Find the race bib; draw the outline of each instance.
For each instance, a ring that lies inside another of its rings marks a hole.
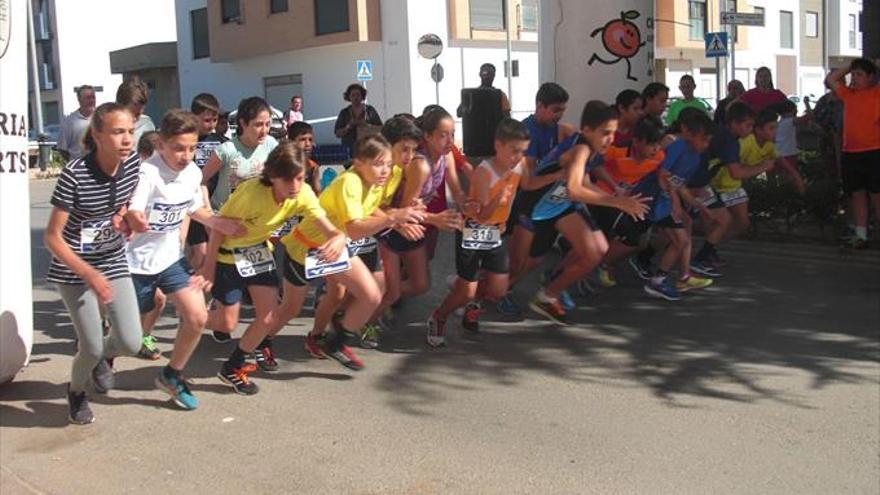
[[[113,227],[110,216],[102,219],[86,220],[81,223],[80,248],[80,253],[97,253],[111,251],[118,249],[123,245],[123,238]]]
[[[299,223],[299,217],[292,217],[287,219],[283,225],[272,234],[272,237],[280,238],[285,236],[291,232]]]
[[[273,271],[275,268],[275,261],[267,245],[263,244],[253,246],[233,249],[233,256],[238,273],[243,277],[252,277],[264,273]]]
[[[335,261],[329,262],[323,262],[318,259],[318,249],[309,249],[305,259],[305,274],[307,279],[313,279],[347,271],[351,268],[350,256],[347,249],[342,251],[339,258]]]
[[[469,219],[465,223],[464,229],[462,231],[462,238],[461,247],[465,249],[474,250],[490,250],[498,247],[502,244],[500,228],[496,225],[481,225]]]
[[[724,204],[729,206],[743,203],[748,201],[748,196],[746,192],[743,188],[739,188],[733,191],[718,194]]]
[[[567,188],[565,184],[558,184],[552,191],[549,197],[550,200],[554,202],[560,202],[567,201],[569,197],[568,194]]]
[[[188,209],[193,201],[187,201],[187,202],[175,204],[155,203],[151,206],[149,217],[149,230],[153,232],[166,232],[179,229],[182,223]]]
[[[377,242],[376,238],[372,236],[368,236],[357,240],[349,240],[347,244],[351,256],[357,256],[361,254],[367,254],[376,250],[377,246]]]

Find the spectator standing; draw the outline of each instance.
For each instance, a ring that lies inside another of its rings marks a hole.
[[[96,91],[91,85],[83,85],[76,89],[77,98],[79,105],[78,109],[65,117],[61,125],[58,140],[57,149],[67,161],[76,159],[84,156],[83,138],[90,124],[91,119],[96,107]]]

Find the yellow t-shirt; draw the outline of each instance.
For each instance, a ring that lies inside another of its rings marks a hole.
[[[740,152],[740,164],[747,166],[758,166],[766,160],[774,160],[778,158],[778,154],[774,142],[770,141],[766,142],[762,145],[758,145],[755,135],[752,134],[739,140]],[[722,193],[735,191],[742,186],[742,180],[732,178],[726,166],[722,168],[712,181],[712,185],[715,190]]]
[[[227,237],[221,245],[221,249],[230,251],[235,248],[252,246],[266,243],[271,235],[289,218],[296,216],[304,216],[307,220],[325,216],[317,197],[309,185],[304,184],[296,198],[287,199],[279,206],[274,198],[271,186],[265,186],[256,177],[240,184],[218,212],[222,216],[241,219],[247,232],[243,237]],[[220,252],[217,260],[222,263],[234,264],[234,256]]]
[[[347,235],[346,227],[349,222],[367,218],[382,206],[389,202],[400,182],[400,168],[395,166],[385,186],[367,187],[353,169],[348,170],[338,176],[321,194],[319,200],[321,208],[326,212],[327,219],[338,229]],[[325,238],[314,217],[306,217],[292,232],[281,239],[289,256],[296,262],[303,264],[308,250],[326,242]]]

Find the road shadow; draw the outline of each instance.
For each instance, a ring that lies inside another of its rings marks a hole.
[[[836,384],[880,383],[876,370],[880,359],[880,308],[876,295],[880,289],[880,267],[817,262],[747,260],[732,253],[730,273],[704,292],[686,294],[677,304],[646,297],[639,282],[625,265],[618,268],[619,286],[580,299],[573,325],[565,327],[550,324],[531,314],[522,322],[503,322],[490,311],[484,316],[483,331],[478,340],[465,339],[454,316],[446,324],[452,340],[448,349],[425,349],[425,320],[447,291],[436,282],[430,295],[404,304],[393,330],[384,336],[384,351],[405,354],[394,369],[377,384],[393,408],[412,415],[430,414],[432,404],[442,400],[447,390],[477,389],[486,382],[515,388],[526,374],[539,373],[564,381],[602,386],[647,388],[661,402],[672,407],[693,407],[695,397],[742,403],[771,401],[797,408],[811,408],[808,394],[772,387],[773,378],[803,371],[809,378],[809,389],[818,389]],[[537,286],[535,273],[514,291],[519,302],[526,302]]]

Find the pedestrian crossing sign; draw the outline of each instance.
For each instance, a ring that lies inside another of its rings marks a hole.
[[[356,60],[356,72],[358,81],[370,81],[373,79],[372,60]]]
[[[713,32],[705,34],[705,55],[707,58],[720,57],[728,57],[728,32]]]

